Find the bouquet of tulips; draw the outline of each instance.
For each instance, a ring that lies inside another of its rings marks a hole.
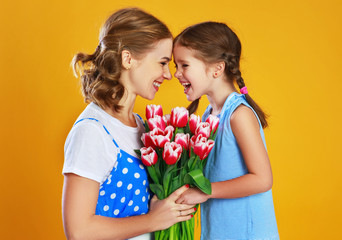
[[[164,199],[181,186],[188,184],[192,187],[196,187],[207,194],[211,194],[211,185],[208,179],[203,176],[203,169],[206,163],[207,157],[213,147],[219,120],[216,116],[210,115],[206,122],[202,122],[200,117],[193,114],[190,117],[188,110],[183,107],[172,108],[171,115],[163,115],[163,111],[161,105],[148,105],[146,108],[146,118],[145,125],[146,131],[141,137],[144,147],[136,151],[141,157],[142,162],[147,168],[149,176],[151,181],[150,186],[151,191],[160,199]],[[155,240],[164,240],[168,239],[177,240],[190,240],[194,239],[194,217],[189,220],[176,224],[169,228],[155,233]]]

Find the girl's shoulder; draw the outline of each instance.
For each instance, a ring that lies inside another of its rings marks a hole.
[[[259,125],[259,121],[256,115],[253,110],[249,107],[243,104],[239,104],[232,113],[230,119],[230,124],[233,130],[234,129],[250,129],[250,128],[259,130],[260,126]]]

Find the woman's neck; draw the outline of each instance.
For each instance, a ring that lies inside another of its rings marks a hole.
[[[121,111],[116,111],[112,108],[108,107],[104,109],[106,112],[120,121],[125,125],[131,127],[137,127],[136,121],[133,112],[134,107],[136,98],[136,95],[132,94],[130,94],[126,92],[118,104],[123,107],[119,110]]]

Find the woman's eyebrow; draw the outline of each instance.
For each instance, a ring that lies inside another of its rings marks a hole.
[[[161,59],[164,59],[169,62],[171,59],[168,57],[164,57]]]

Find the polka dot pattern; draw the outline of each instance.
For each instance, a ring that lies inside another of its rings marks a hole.
[[[112,171],[107,179],[100,187],[97,206],[96,209],[96,214],[99,215],[118,218],[146,214],[148,211],[148,203],[150,198],[150,194],[147,173],[140,159],[136,158],[121,150],[119,155],[118,153],[117,166]]]

